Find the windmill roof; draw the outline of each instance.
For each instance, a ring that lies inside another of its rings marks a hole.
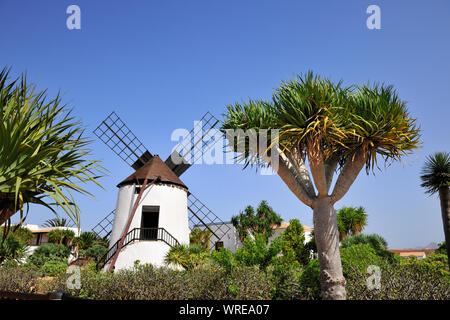
[[[142,184],[147,176],[149,182],[153,181],[159,177],[160,177],[160,183],[170,184],[182,187],[188,189],[187,187],[169,167],[162,161],[158,155],[154,155],[147,163],[117,185],[119,187],[124,185],[133,184],[137,181]]]

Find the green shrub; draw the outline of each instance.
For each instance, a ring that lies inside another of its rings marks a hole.
[[[59,261],[48,261],[44,263],[40,269],[46,277],[47,276],[56,276],[58,275],[66,272],[68,267],[68,263],[67,262]]]
[[[53,244],[49,242],[48,244],[44,244],[38,247],[28,259],[28,262],[40,268],[48,261],[59,261],[66,262],[70,254],[70,250],[66,246]]]
[[[263,270],[273,262],[275,261],[282,248],[282,242],[280,238],[277,238],[270,242],[268,245],[264,234],[254,233],[254,239],[247,237],[244,239],[243,246],[237,250],[234,256],[237,262],[242,265],[247,266],[259,266]]]
[[[369,275],[365,273],[358,274],[347,279],[347,298],[361,300],[387,300],[391,299],[422,300],[437,300],[450,298],[450,278],[437,270],[429,267],[419,261],[414,259],[405,263],[395,265],[391,264],[387,264],[381,267],[381,276],[380,289],[369,289],[366,282]]]
[[[177,271],[166,268],[157,268],[150,265],[140,265],[133,269],[118,271],[114,273],[98,273],[82,269],[81,280],[81,290],[69,290],[69,293],[75,296],[92,299],[124,300],[135,299],[158,299],[165,300],[206,299],[210,300],[223,299],[266,299],[270,298],[273,285],[268,277],[256,267],[237,267],[229,273],[224,269],[216,267],[208,267],[195,269],[188,271]],[[46,284],[46,291],[67,290],[65,283],[68,275],[60,275],[55,279]]]
[[[341,248],[347,248],[356,244],[367,244],[371,246],[375,251],[386,250],[387,248],[387,243],[385,239],[380,236],[376,234],[368,234],[370,235],[362,234],[355,234],[357,235],[352,235],[345,238],[341,243]]]
[[[22,260],[26,256],[29,247],[29,243],[33,237],[32,231],[22,227],[11,226],[7,235],[4,241],[0,241],[0,264],[9,263],[9,261],[13,261],[18,262]],[[4,227],[0,227],[0,237],[4,237],[3,236],[5,230]]]
[[[87,249],[80,252],[80,257],[86,258],[90,258],[91,259],[97,263],[105,256],[108,251],[108,248],[107,248],[102,245],[98,244],[95,244]]]
[[[227,272],[231,272],[231,270],[235,268],[238,264],[238,263],[234,257],[234,254],[228,249],[221,248],[221,249],[212,252],[211,255],[211,259],[215,262],[220,266],[224,268]]]
[[[377,255],[375,250],[370,245],[364,244],[357,244],[340,250],[344,277],[347,279],[361,274],[365,274],[369,265],[385,266],[388,263],[381,257]],[[315,259],[310,262],[300,277],[300,283],[302,287],[303,293],[307,298],[314,299],[318,299],[321,297],[320,280],[320,271],[318,259]]]

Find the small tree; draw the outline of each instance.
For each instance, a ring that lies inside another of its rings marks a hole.
[[[262,270],[266,269],[267,266],[273,262],[275,262],[276,257],[281,253],[282,241],[278,238],[275,239],[268,244],[265,235],[260,233],[255,233],[254,238],[248,237],[244,238],[243,246],[237,250],[235,254],[235,258],[237,262],[243,265],[250,266],[258,266]]]
[[[240,214],[231,218],[232,223],[239,235],[241,242],[250,234],[260,233],[265,236],[266,242],[273,234],[273,226],[280,226],[282,221],[281,217],[268,205],[267,201],[261,201],[256,210],[251,206],[247,206]]]

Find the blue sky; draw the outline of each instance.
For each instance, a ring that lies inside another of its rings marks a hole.
[[[46,1],[0,0],[0,66],[11,66],[13,76],[27,71],[30,80],[38,83],[39,88],[48,88],[50,96],[61,90],[64,100],[82,120],[90,133],[110,111],[115,110],[151,151],[166,159],[175,143],[169,140],[175,128],[190,128],[207,110],[220,118],[226,105],[251,98],[268,98],[281,81],[310,70],[347,84],[377,81],[394,85],[421,127],[423,147],[399,163],[367,176],[363,171],[346,196],[335,207],[364,205],[369,215],[369,224],[365,232],[379,234],[386,238],[391,248],[408,248],[444,240],[438,197],[426,196],[420,186],[420,170],[427,155],[435,151],[450,150],[450,137],[448,128],[450,92],[450,4],[447,0],[419,1],[365,1],[361,0],[339,1],[237,1],[99,1]],[[225,221],[249,204],[255,205],[264,198],[286,220],[297,218],[304,224],[312,226],[312,210],[296,200],[278,176],[261,176],[238,165],[198,165],[181,177],[191,190]],[[82,213],[82,230],[88,230],[115,206],[117,189],[115,185],[130,174],[130,168],[98,141],[92,145],[95,154],[111,174],[101,180],[105,190],[93,187],[88,188],[97,195],[95,200],[78,197]],[[67,30],[66,25],[66,7],[76,3],[81,9],[81,30]],[[381,30],[369,30],[366,26],[366,9],[371,3],[381,7]],[[53,215],[43,208],[33,207],[27,222],[39,224]]]

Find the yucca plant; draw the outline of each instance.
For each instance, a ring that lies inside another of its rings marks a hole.
[[[419,146],[419,130],[407,110],[405,102],[400,99],[392,86],[380,85],[369,85],[344,87],[342,82],[335,83],[328,79],[319,77],[310,72],[283,83],[274,91],[271,101],[253,100],[228,106],[222,126],[233,150],[241,155],[237,159],[243,159],[246,165],[270,165],[299,200],[313,209],[315,236],[321,272],[322,296],[326,299],[345,299],[346,294],[339,249],[339,234],[334,204],[346,194],[361,170],[365,167],[367,172],[377,166],[378,156],[389,163],[400,158]],[[258,144],[263,139],[268,148],[250,147],[249,136],[244,130],[253,129],[258,133],[262,129],[280,130],[277,138],[275,134],[259,135]],[[333,190],[329,193],[336,169],[340,169]],[[274,156],[278,164],[275,168],[272,163]]]
[[[422,182],[421,186],[425,188],[428,194],[432,195],[437,193],[439,195],[441,207],[441,214],[443,223],[446,247],[449,266],[450,269],[450,153],[446,152],[437,152],[432,155],[427,157],[425,164],[422,170],[421,178]]]
[[[56,98],[48,100],[45,91],[37,91],[36,86],[27,84],[26,74],[11,82],[8,76],[10,70],[4,69],[0,73],[0,225],[10,220],[14,214],[19,213],[21,223],[25,217],[24,210],[30,204],[42,205],[55,213],[55,206],[62,208],[71,220],[79,226],[80,220],[79,209],[74,200],[74,192],[92,197],[93,195],[80,186],[92,182],[99,186],[97,179],[104,171],[97,160],[90,160],[91,153],[88,147],[90,141],[84,135],[84,131],[79,122],[71,115],[71,111],[61,104],[61,99],[58,94]]]

